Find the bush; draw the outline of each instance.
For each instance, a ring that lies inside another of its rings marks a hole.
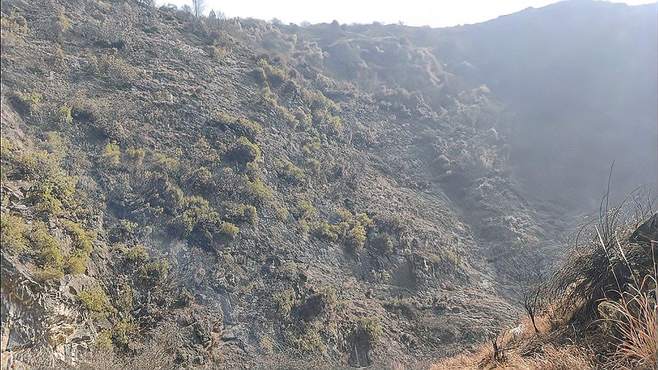
[[[162,153],[155,153],[152,159],[152,163],[155,169],[161,172],[167,174],[174,175],[179,172],[180,166],[180,161],[177,159],[166,155]]]
[[[326,222],[321,222],[317,224],[315,229],[315,233],[319,238],[327,240],[331,242],[336,242],[339,238],[338,229],[336,225],[333,225]]]
[[[129,147],[126,151],[126,155],[130,161],[132,161],[134,165],[141,166],[145,157],[145,150],[140,148]]]
[[[349,230],[346,237],[346,241],[347,245],[355,251],[362,249],[365,243],[366,239],[366,231],[364,226],[360,224],[357,224]]]
[[[129,318],[124,318],[115,325],[112,330],[112,342],[119,347],[126,348],[130,343],[130,336],[134,334],[137,330],[136,324]]]
[[[261,179],[257,179],[253,181],[247,180],[246,187],[246,191],[247,195],[250,199],[256,203],[261,203],[267,201],[271,199],[273,195],[271,190]]]
[[[371,244],[377,252],[383,255],[389,255],[394,252],[395,248],[394,240],[388,234],[384,233],[380,233],[375,236],[372,240]]]
[[[158,261],[150,262],[145,264],[140,267],[138,271],[139,277],[152,287],[160,283],[168,274],[170,268],[169,263],[165,260],[160,260]]]
[[[284,206],[276,206],[274,209],[275,215],[278,220],[282,221],[286,221],[289,217],[289,213],[288,209]]]
[[[82,291],[78,295],[78,297],[88,311],[98,314],[101,317],[106,317],[114,310],[104,290],[100,286],[96,286]]]
[[[135,68],[130,65],[123,59],[119,56],[113,55],[104,55],[99,58],[99,71],[111,82],[119,87],[125,87],[129,86],[135,82],[139,76]]]
[[[126,259],[131,263],[140,264],[148,260],[149,254],[145,247],[141,244],[137,244],[126,251],[125,254]]]
[[[225,127],[236,133],[238,135],[246,137],[251,141],[255,141],[257,136],[262,130],[262,126],[258,123],[254,121],[243,118],[238,118],[226,113],[221,112],[214,115],[213,119],[214,123]]]
[[[260,71],[261,69],[266,77],[268,82],[276,86],[277,86],[284,82],[287,78],[285,70],[281,68],[270,65],[267,60],[261,59],[257,62],[258,66],[255,71],[257,80],[262,79],[263,76],[260,75]]]
[[[223,222],[221,226],[220,230],[222,234],[230,239],[235,239],[235,238],[239,232],[239,228],[234,224],[229,222]]]
[[[294,214],[297,219],[305,219],[307,220],[312,218],[316,215],[317,211],[311,202],[305,199],[298,199],[297,202],[295,212]]]
[[[373,344],[377,342],[383,333],[382,327],[377,319],[373,317],[374,318],[362,318],[358,320],[356,324],[357,328],[357,332],[365,335],[369,342]]]
[[[261,152],[260,147],[256,144],[252,143],[248,138],[242,136],[233,144],[228,153],[228,157],[229,159],[243,163],[254,162],[259,161],[261,157]]]
[[[12,95],[10,100],[14,106],[17,111],[22,115],[33,114],[37,113],[41,105],[43,97],[40,93],[35,92],[25,93],[19,92]]]
[[[74,201],[72,196],[75,193],[76,179],[63,171],[59,165],[57,155],[52,155],[45,151],[26,151],[14,156],[15,167],[17,174],[21,179],[30,180],[34,182],[28,193],[30,199],[36,206],[36,210],[40,213],[44,213],[56,215],[60,214],[64,208],[72,208]]]
[[[279,175],[287,180],[292,183],[301,184],[304,180],[304,171],[289,161],[285,160],[281,160],[277,162],[277,170]]]
[[[119,145],[115,143],[108,143],[104,148],[101,156],[103,164],[108,167],[114,167],[118,166],[121,162],[121,153]]]
[[[294,290],[290,289],[287,289],[282,291],[274,293],[271,300],[275,303],[276,311],[282,316],[287,317],[290,313],[295,304],[296,300],[296,296]]]
[[[37,263],[42,270],[47,273],[48,278],[56,279],[63,275],[63,258],[61,245],[59,241],[48,233],[46,226],[42,223],[36,224],[31,233],[30,238],[32,248],[36,254]]]
[[[203,193],[209,193],[213,188],[215,186],[212,173],[208,168],[202,166],[196,169],[189,175],[188,182],[191,188],[195,191]]]
[[[321,148],[321,144],[320,140],[316,137],[313,137],[313,138],[304,144],[302,148],[302,152],[307,156],[311,156]]]
[[[8,213],[2,213],[0,216],[0,223],[1,245],[3,252],[7,252],[10,254],[18,254],[25,250],[27,246],[27,240],[26,235],[28,235],[29,228],[22,217],[12,215]]]
[[[73,121],[72,112],[72,108],[68,105],[62,105],[57,111],[57,120],[62,124],[71,124]]]
[[[88,261],[93,248],[92,239],[92,235],[86,231],[77,223],[70,221],[65,221],[64,226],[73,240],[73,249],[67,261],[67,271],[73,274],[80,274],[86,271]]]
[[[241,204],[238,205],[234,204],[230,204],[226,206],[225,217],[233,222],[249,222],[250,224],[255,225],[258,219],[257,210],[253,205]]]
[[[218,225],[220,221],[219,213],[211,207],[206,199],[198,196],[193,196],[184,198],[184,210],[177,220],[180,230],[184,237],[190,236],[193,233],[203,233],[211,230],[206,230],[213,225]],[[208,239],[212,239],[211,235]]]

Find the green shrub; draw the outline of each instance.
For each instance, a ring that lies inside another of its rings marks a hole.
[[[243,204],[228,204],[226,207],[226,213],[225,217],[233,222],[248,222],[253,225],[255,225],[258,219],[257,210],[253,205]]]
[[[71,204],[72,196],[75,192],[75,188],[76,180],[65,175],[56,178],[44,179],[44,181],[38,182],[30,189],[30,195],[35,200],[37,212],[53,215],[59,215],[63,212],[65,208],[71,208]]]
[[[208,53],[212,58],[220,60],[226,56],[228,52],[228,49],[224,47],[214,45],[208,47],[207,50]]]
[[[57,111],[57,119],[60,123],[65,124],[71,124],[73,121],[72,112],[72,108],[68,105],[62,105]]]
[[[148,284],[154,286],[160,283],[168,274],[170,268],[169,264],[166,260],[162,259],[162,260],[155,261],[147,263],[141,266],[138,271],[139,277],[143,280]]]
[[[78,274],[82,274],[86,272],[89,258],[89,256],[75,254],[69,256],[67,260],[66,267],[66,272],[72,274],[76,275]]]
[[[288,288],[288,289],[279,292],[273,293],[272,300],[274,303],[277,311],[280,315],[285,317],[289,315],[296,302],[296,295],[293,289]]]
[[[30,235],[30,239],[32,247],[36,255],[37,262],[40,268],[49,272],[49,276],[56,278],[63,276],[63,258],[61,245],[59,241],[48,233],[46,226],[42,223],[37,223],[34,227]]]
[[[67,146],[65,141],[59,133],[50,131],[46,133],[45,146],[48,152],[52,154],[56,162],[60,162],[65,156],[67,152]]]
[[[152,163],[155,169],[163,173],[172,175],[177,173],[180,168],[180,161],[177,159],[166,155],[162,153],[153,153]]]
[[[289,161],[285,160],[279,160],[276,164],[279,176],[284,178],[290,182],[298,184],[304,182],[304,171]]]
[[[357,222],[365,227],[371,227],[374,225],[374,221],[369,217],[367,213],[359,213],[355,215],[356,222]]]
[[[0,216],[0,221],[1,247],[3,252],[7,252],[10,254],[18,254],[25,250],[27,246],[27,240],[26,235],[28,235],[29,228],[22,217],[13,215],[8,213],[2,213]]]
[[[72,24],[70,19],[62,12],[58,12],[57,15],[56,19],[56,23],[58,30],[58,31],[62,33],[67,31],[71,28]]]
[[[121,153],[119,145],[115,143],[108,143],[104,148],[101,156],[103,164],[109,167],[114,167],[118,166],[121,162]]]
[[[86,231],[77,223],[70,221],[65,221],[64,226],[71,237],[73,241],[73,249],[70,254],[67,263],[67,272],[74,274],[80,274],[86,271],[89,258],[93,248],[92,240],[93,238],[92,234]]]
[[[312,123],[311,117],[302,110],[301,109],[297,109],[294,113],[294,118],[295,116],[296,121],[303,125],[305,127],[309,127],[313,124]]]
[[[103,329],[99,333],[95,340],[94,345],[95,348],[101,351],[108,351],[112,350],[113,346],[112,341],[112,334],[111,330]]]
[[[267,201],[271,199],[273,195],[271,190],[261,179],[257,179],[253,181],[247,180],[246,185],[246,193],[248,197],[256,203],[261,203]]]
[[[99,59],[98,66],[99,64],[99,71],[112,83],[120,87],[125,87],[130,85],[136,81],[139,75],[136,69],[126,62],[124,59],[117,55],[113,55],[102,55]]]
[[[317,137],[313,137],[312,139],[304,144],[302,148],[302,152],[307,156],[311,156],[321,148],[321,144],[319,139]]]
[[[63,171],[58,162],[59,155],[53,155],[45,151],[24,151],[16,155],[12,155],[17,173],[22,179],[34,181],[28,193],[29,198],[36,206],[36,212],[57,215],[61,213],[64,208],[72,208],[74,203],[73,194],[75,193],[76,179]]]
[[[296,204],[295,214],[294,214],[296,218],[301,219],[307,219],[305,220],[311,219],[316,216],[317,211],[311,202],[305,199],[298,198]]]
[[[146,248],[142,244],[137,244],[126,251],[125,254],[126,259],[131,263],[140,264],[148,260],[149,254]]]
[[[11,96],[11,101],[19,113],[24,114],[33,114],[37,113],[41,105],[43,98],[42,94],[35,92],[24,93],[19,91]]]
[[[198,196],[192,196],[184,198],[184,210],[178,218],[178,224],[184,237],[188,236],[194,232],[203,232],[206,227],[219,224],[220,220],[218,212],[214,210],[206,199]]]
[[[130,343],[130,337],[137,332],[137,325],[129,318],[123,318],[113,327],[112,332],[112,340],[116,346],[124,348],[128,347]]]
[[[92,233],[85,231],[80,224],[70,221],[64,221],[64,225],[66,229],[72,238],[74,243],[74,248],[76,251],[80,251],[86,254],[90,254],[94,248],[92,243],[93,237]]]
[[[234,132],[238,135],[246,137],[251,141],[255,141],[257,136],[262,130],[262,126],[258,123],[254,121],[248,119],[235,117],[229,114],[222,112],[214,114],[213,121],[217,124],[221,125],[228,128]]]
[[[357,333],[365,335],[369,342],[373,344],[377,342],[383,333],[382,327],[377,319],[373,317],[369,318],[362,318],[357,321],[356,326]]]
[[[134,164],[138,166],[142,165],[144,159],[146,154],[144,149],[139,148],[129,147],[126,151],[126,155],[130,161]]]
[[[229,159],[244,163],[259,161],[261,157],[261,151],[260,147],[256,144],[251,142],[247,137],[241,136],[232,146],[229,151],[228,154]]]
[[[78,293],[78,297],[85,307],[87,309],[91,312],[98,314],[101,317],[106,317],[114,310],[104,290],[99,286],[95,286],[88,289],[86,289]]]
[[[234,224],[229,222],[223,222],[220,228],[220,230],[221,234],[230,239],[235,239],[235,238],[239,232],[239,228]]]
[[[288,209],[284,206],[280,205],[275,207],[274,210],[276,218],[281,221],[285,221],[289,218],[289,213]]]
[[[305,353],[317,353],[321,352],[325,349],[325,345],[319,332],[317,328],[313,327],[309,327],[300,335],[291,334],[287,339],[294,347]]]
[[[347,245],[355,251],[362,249],[365,243],[366,239],[366,231],[364,226],[360,224],[357,224],[349,230],[346,237],[346,241]]]
[[[29,29],[27,23],[26,19],[17,12],[14,8],[8,16],[3,15],[0,21],[0,26],[2,30],[6,30],[10,32],[21,33],[27,33]]]
[[[277,86],[284,82],[287,78],[285,70],[281,68],[270,65],[266,59],[260,59],[257,63],[259,68],[263,70],[264,75],[267,77],[267,81],[273,85]],[[262,77],[257,75],[257,79],[262,78]]]
[[[262,67],[257,67],[253,70],[252,74],[258,83],[262,86],[266,84],[267,82],[267,77],[265,71]]]
[[[382,233],[375,236],[372,240],[372,245],[376,251],[383,255],[389,255],[394,252],[395,248],[395,244],[393,239],[386,233]]]
[[[321,172],[321,162],[315,159],[307,159],[306,164],[307,167],[310,168],[312,173],[316,175],[320,174]]]
[[[315,228],[315,233],[319,238],[327,240],[331,242],[336,242],[339,238],[339,228],[335,225],[330,224],[326,222],[319,222]]]
[[[203,193],[210,192],[214,186],[213,175],[211,171],[207,168],[202,166],[197,168],[189,175],[188,182],[191,188],[195,190]]]
[[[119,311],[128,316],[133,309],[134,301],[134,292],[131,286],[124,282],[117,291],[117,298],[115,304]]]

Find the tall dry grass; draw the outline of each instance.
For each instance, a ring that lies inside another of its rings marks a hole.
[[[609,363],[615,368],[655,368],[658,361],[658,324],[657,317],[658,307],[657,303],[658,293],[656,260],[653,259],[653,274],[644,276],[641,281],[635,280],[634,284],[627,286],[626,291],[617,291],[613,293],[620,298],[615,299],[607,298],[602,300],[600,304],[600,311],[606,312],[602,320],[609,324],[612,339],[616,342],[616,349]],[[652,255],[655,255],[656,240],[651,242]]]

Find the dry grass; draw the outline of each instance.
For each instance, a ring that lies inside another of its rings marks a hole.
[[[577,240],[586,240],[585,244],[576,242],[576,248],[562,266],[547,283],[545,302],[552,302],[536,318],[537,331],[528,317],[515,328],[506,331],[489,344],[481,346],[477,351],[445,359],[433,365],[432,370],[456,369],[654,369],[658,360],[657,281],[658,217],[653,206],[644,208],[640,213],[636,207],[626,215],[621,207],[610,210],[604,205],[597,225],[591,225],[588,237],[584,238],[582,231]]]
[[[658,336],[656,294],[656,276],[647,276],[639,287],[631,286],[630,291],[620,293],[621,300],[606,299],[600,304],[608,316],[602,319],[611,324],[612,337],[617,343],[615,352],[610,360],[614,368],[650,368],[656,364],[658,360],[656,353],[658,346]]]

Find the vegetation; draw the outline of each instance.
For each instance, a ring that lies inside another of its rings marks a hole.
[[[85,273],[90,255],[93,249],[92,240],[90,233],[86,231],[78,224],[72,221],[68,221],[63,224],[73,240],[73,248],[68,258],[67,268],[70,273],[77,274]]]
[[[253,205],[243,204],[229,204],[226,208],[226,213],[225,217],[230,220],[234,222],[247,222],[253,225],[255,225],[258,219],[257,210]]]
[[[103,164],[109,167],[114,167],[118,166],[121,162],[121,151],[119,145],[115,143],[109,143],[105,145],[102,154],[102,158]]]
[[[8,213],[2,213],[0,217],[0,229],[3,251],[12,254],[17,254],[23,252],[27,247],[27,237],[29,229],[28,225],[25,222],[22,217],[13,215]]]
[[[223,222],[221,226],[220,230],[222,234],[230,239],[234,239],[236,237],[240,230],[237,226],[229,222]]]
[[[228,154],[228,158],[239,162],[245,164],[249,162],[256,162],[260,161],[261,157],[261,151],[260,147],[256,144],[251,142],[247,137],[241,136],[233,145],[230,149]]]
[[[95,286],[88,289],[81,291],[78,295],[78,297],[85,307],[88,310],[102,317],[105,317],[111,313],[113,309],[105,292],[100,286]]]
[[[288,181],[294,184],[298,184],[303,183],[304,179],[304,171],[295,165],[291,162],[286,160],[281,160],[277,162],[278,171],[279,175]]]
[[[39,273],[44,280],[57,279],[63,277],[64,257],[62,251],[61,242],[49,234],[45,224],[39,223],[34,226],[30,236],[30,240],[35,253],[37,262],[41,270]]]

